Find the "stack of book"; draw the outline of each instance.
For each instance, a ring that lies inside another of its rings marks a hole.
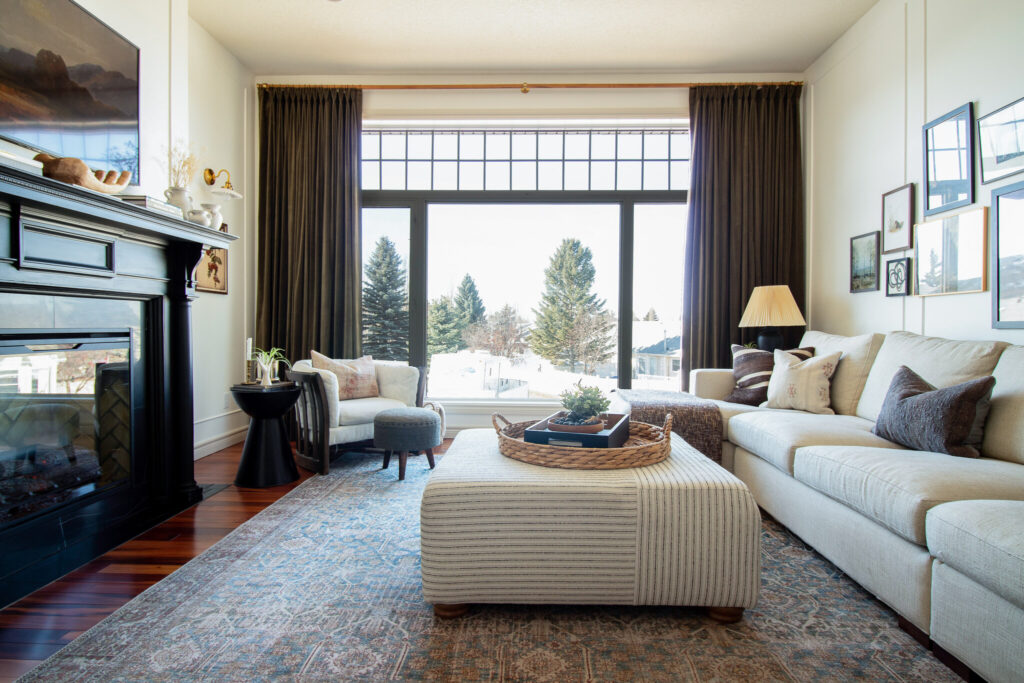
[[[149,209],[161,212],[179,219],[183,219],[183,213],[181,209],[164,201],[145,195],[129,195],[121,194],[116,196],[126,202]]]

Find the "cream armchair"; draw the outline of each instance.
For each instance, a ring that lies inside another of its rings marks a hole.
[[[338,377],[330,371],[313,368],[310,360],[299,360],[293,366],[287,377],[301,386],[302,394],[296,405],[298,428],[296,436],[296,462],[307,469],[324,474],[329,472],[331,452],[353,447],[372,447],[374,417],[383,410],[400,407],[431,407],[442,415],[442,434],[445,428],[443,408],[432,404],[424,405],[426,378],[425,369],[393,361],[373,361],[379,393],[379,397],[339,400]]]

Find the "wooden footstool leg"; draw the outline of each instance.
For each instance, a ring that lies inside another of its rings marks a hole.
[[[382,469],[386,469],[389,467],[392,451],[388,450],[385,450],[383,460],[383,464]]]
[[[435,465],[434,457],[432,448],[426,448],[425,451],[430,469],[434,469]]]
[[[458,618],[466,614],[468,610],[468,604],[434,604],[433,607],[435,617],[443,619],[449,619]]]
[[[399,481],[404,480],[405,477],[407,461],[409,453],[403,450],[399,454]]]
[[[708,607],[708,615],[711,619],[721,623],[733,623],[741,621],[744,613],[744,608],[740,607]]]

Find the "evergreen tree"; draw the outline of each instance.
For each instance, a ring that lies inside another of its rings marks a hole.
[[[568,367],[574,373],[581,362],[587,371],[611,357],[614,342],[612,332],[614,321],[605,310],[605,300],[598,299],[596,294],[591,291],[596,272],[592,262],[592,252],[576,239],[564,239],[551,258],[545,273],[545,289],[538,309],[534,310],[536,325],[530,337],[530,345],[534,352],[551,361]]]
[[[470,275],[466,274],[459,287],[454,299],[454,304],[461,329],[464,333],[472,326],[486,322],[485,309],[474,280]],[[467,341],[463,340],[460,343],[460,349],[467,348]]]
[[[365,267],[362,301],[363,353],[384,360],[408,360],[408,341],[409,319],[406,289],[406,271],[394,244],[386,237],[380,237]]]
[[[644,317],[644,321],[659,321],[659,318],[654,308],[652,306]]]
[[[445,296],[431,301],[428,308],[427,351],[429,357],[438,353],[451,353],[459,350],[462,343],[462,330],[459,317],[452,298]]]
[[[521,318],[515,308],[506,303],[499,311],[490,315],[487,321],[487,328],[486,348],[492,355],[505,357],[512,360],[524,354],[528,346],[529,330],[525,320]]]

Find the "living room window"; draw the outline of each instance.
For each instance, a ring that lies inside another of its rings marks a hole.
[[[616,387],[679,388],[683,245],[689,177],[689,132],[685,127],[582,129],[375,129],[363,126],[363,349],[375,357],[430,364],[428,394],[435,398],[482,400],[554,400],[579,379],[608,391]]]

